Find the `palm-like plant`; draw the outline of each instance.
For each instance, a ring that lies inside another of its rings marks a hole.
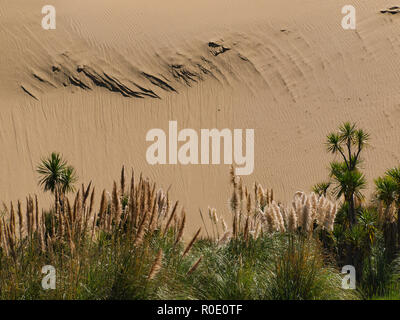
[[[366,181],[364,175],[360,171],[356,170],[349,171],[342,163],[334,162],[331,165],[331,175],[334,177],[336,184],[333,190],[338,198],[344,195],[345,199],[350,201],[352,198],[356,198],[361,201],[364,197],[361,191],[366,188]]]
[[[388,176],[384,176],[386,177],[380,177],[374,180],[376,188],[376,198],[384,203],[386,208],[390,207],[395,200],[396,198],[397,186],[395,181],[392,177]]]
[[[37,171],[40,176],[39,181],[39,185],[42,186],[44,191],[50,191],[53,193],[59,192],[62,193],[66,193],[74,190],[73,184],[76,182],[77,178],[75,170],[72,166],[68,166],[67,162],[63,159],[61,155],[58,153],[53,152],[48,158],[42,159],[40,163],[37,168]]]
[[[352,124],[348,122],[344,122],[339,128],[339,132],[335,133],[330,133],[327,137],[327,143],[326,141],[327,150],[333,154],[340,154],[342,157],[346,166],[350,170],[356,169],[360,161],[360,154],[362,150],[366,147],[369,139],[369,134],[364,131],[364,130],[356,128],[356,124]]]
[[[354,202],[355,198],[360,199],[364,198],[361,192],[366,186],[366,181],[364,176],[359,170],[359,166],[361,161],[360,156],[361,151],[365,148],[369,139],[369,135],[361,129],[357,129],[356,124],[348,122],[344,122],[339,128],[338,132],[330,133],[327,137],[326,145],[328,152],[342,156],[343,162],[331,162],[331,177],[335,183],[334,192],[339,199],[343,195],[345,200],[349,205],[348,214],[351,226],[356,223],[356,215]]]
[[[395,189],[394,193],[394,197],[393,201],[395,201],[397,208],[397,224],[398,244],[399,249],[400,247],[400,167],[396,167],[391,169],[386,172],[386,176],[385,179],[387,180],[391,179],[393,182],[391,183],[395,186],[393,186],[393,189]]]
[[[75,190],[74,184],[77,180],[77,176],[75,170],[72,166],[67,166],[65,169],[64,173],[61,178],[61,191],[64,193],[74,192]]]
[[[385,206],[384,217],[383,230],[385,242],[385,246],[387,250],[389,258],[392,258],[393,256],[396,244],[396,236],[392,220],[390,213],[390,209],[393,203],[397,197],[398,187],[396,182],[390,175],[385,175],[384,177],[380,177],[375,180],[376,192],[376,198],[381,201],[382,201]]]
[[[320,183],[316,183],[318,184],[314,185],[312,191],[320,196],[322,196],[322,194],[325,198],[328,192],[329,187],[331,186],[331,182],[322,182]]]
[[[361,191],[366,188],[366,180],[364,176],[361,172],[356,169],[352,170],[348,170],[345,164],[337,162],[331,162],[331,177],[335,180],[335,185],[333,189],[334,195],[335,193],[338,199],[343,195],[345,200],[349,205],[349,209],[350,207],[348,218],[352,226],[356,221],[354,202],[354,199],[362,200],[364,197]]]
[[[369,249],[372,246],[375,240],[375,236],[377,231],[377,216],[376,211],[370,208],[367,208],[360,210],[359,221],[359,223],[365,231],[369,241],[366,241],[368,245]]]

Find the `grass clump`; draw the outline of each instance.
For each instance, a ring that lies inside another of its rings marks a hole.
[[[12,203],[0,221],[0,298],[5,299],[146,299],[155,297],[158,288],[155,284],[159,277],[164,277],[178,265],[188,271],[190,266],[183,255],[182,239],[185,219],[184,211],[179,216],[177,201],[172,207],[168,195],[161,190],[156,191],[156,186],[141,177],[136,184],[133,173],[129,190],[124,189],[125,176],[122,172],[121,187],[114,183],[112,194],[102,191],[99,208],[95,210],[95,191],[90,184],[77,192],[72,203],[65,193],[55,191],[55,206],[49,211],[40,210],[37,198],[27,197],[25,210],[19,201],[15,209]],[[41,270],[44,265],[52,265],[56,270],[56,290],[43,290],[41,284],[42,275]],[[180,257],[179,261],[169,264],[175,257]],[[192,248],[186,248],[186,256]]]

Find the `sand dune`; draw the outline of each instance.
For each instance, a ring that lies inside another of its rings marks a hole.
[[[41,25],[43,1],[0,0],[0,146],[2,151],[0,188],[1,200],[8,201],[24,198],[27,193],[38,193],[42,202],[48,202],[50,197],[40,192],[34,170],[41,156],[55,150],[63,153],[77,169],[82,182],[93,181],[97,189],[110,188],[122,165],[155,179],[165,188],[172,184],[172,197],[180,200],[191,216],[189,230],[199,221],[198,208],[216,207],[220,213],[228,212],[226,206],[229,196],[229,165],[166,165],[150,166],[146,161],[146,132],[153,128],[167,129],[169,120],[176,120],[180,129],[227,128],[255,128],[255,169],[252,175],[244,177],[247,183],[258,181],[274,189],[277,198],[287,201],[298,190],[310,190],[312,185],[326,179],[328,162],[332,158],[324,150],[324,136],[344,120],[353,120],[371,133],[371,145],[365,155],[365,171],[371,188],[372,180],[386,169],[399,163],[400,128],[397,123],[400,118],[400,14],[396,14],[395,2],[383,0],[376,2],[352,1],[357,10],[357,30],[344,30],[341,26],[341,9],[349,1],[286,0],[186,1],[178,0],[52,1],[57,10],[57,30],[43,30]]]

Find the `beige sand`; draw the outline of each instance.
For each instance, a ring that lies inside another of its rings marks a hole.
[[[209,205],[228,215],[227,203],[230,196],[229,179],[229,166],[185,166],[179,165],[151,166],[146,163],[145,153],[149,143],[145,141],[146,132],[153,128],[167,129],[169,120],[177,120],[179,128],[255,128],[255,171],[244,179],[250,184],[256,181],[274,189],[277,198],[288,201],[296,190],[306,190],[327,177],[327,167],[331,156],[325,153],[324,136],[344,120],[356,121],[371,133],[371,146],[365,156],[365,169],[371,192],[373,179],[387,168],[399,164],[400,120],[400,15],[382,14],[379,10],[395,5],[394,1],[322,0],[115,0],[53,1],[25,0],[0,0],[0,166],[1,170],[0,189],[1,200],[8,201],[24,198],[28,193],[38,193],[43,204],[49,202],[49,196],[39,192],[35,167],[41,157],[55,150],[63,153],[77,169],[82,183],[92,179],[97,189],[110,188],[123,164],[155,180],[165,188],[172,184],[171,197],[180,200],[190,214],[189,225],[190,232],[200,223],[198,208],[206,210]],[[57,8],[57,29],[46,31],[41,28],[41,8],[50,2]],[[357,8],[357,30],[343,30],[341,26],[341,8],[349,3]],[[215,43],[218,47],[209,46],[209,42]]]

